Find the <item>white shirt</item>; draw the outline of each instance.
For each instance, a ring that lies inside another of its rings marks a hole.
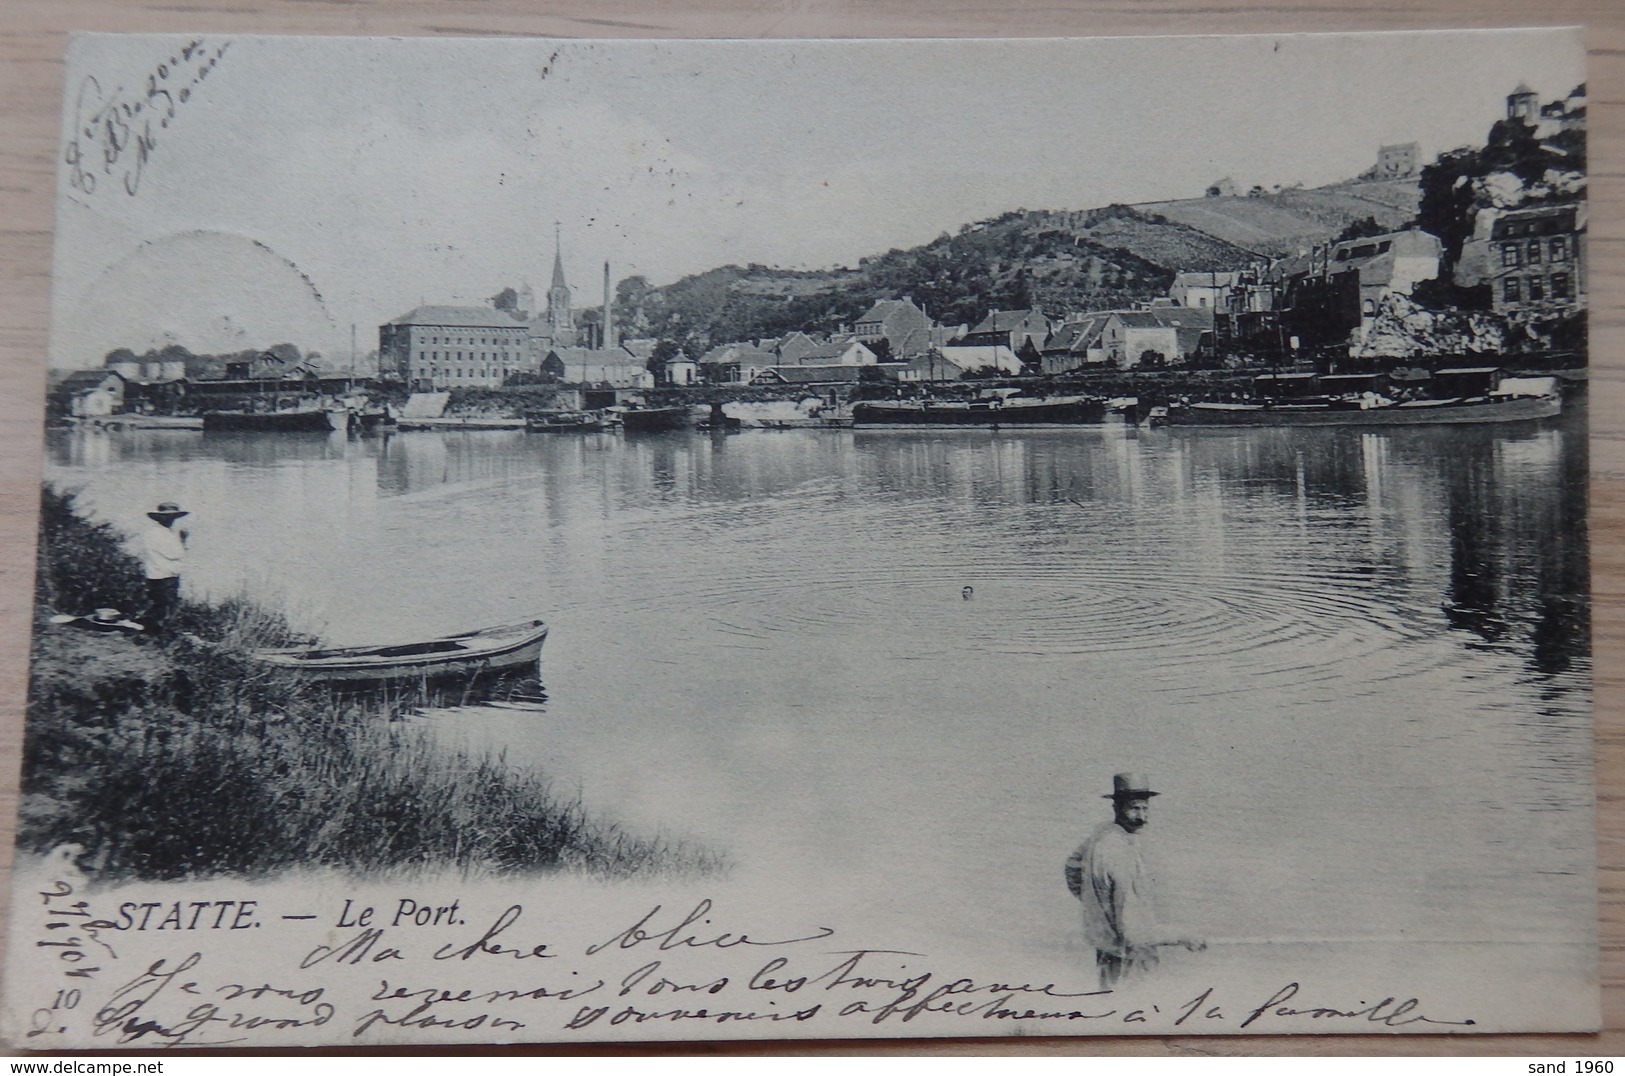
[[[144,534],[142,542],[142,555],[145,577],[150,580],[179,577],[185,550],[185,532],[153,522]]]
[[[1076,850],[1068,861],[1069,875],[1080,881],[1083,928],[1086,940],[1098,950],[1122,955],[1137,948],[1147,948],[1160,943],[1152,901],[1152,883],[1143,858],[1140,838],[1112,822],[1104,823]]]

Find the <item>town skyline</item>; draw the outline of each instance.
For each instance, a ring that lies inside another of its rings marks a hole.
[[[1002,42],[782,42],[748,53],[725,42],[514,42],[467,85],[435,85],[459,65],[401,63],[415,50],[458,50],[460,41],[372,42],[380,62],[331,71],[323,42],[238,38],[146,158],[137,195],[65,190],[58,231],[79,256],[58,258],[51,365],[93,366],[109,348],[178,343],[200,353],[289,341],[336,358],[348,357],[351,323],[366,329],[423,303],[483,303],[505,286],[545,287],[556,219],[577,310],[599,305],[601,263],[610,260],[615,280],[641,275],[657,285],[723,265],[759,263],[792,270],[838,267],[1018,208],[1067,210],[1195,197],[1224,175],[1241,187],[1336,183],[1369,168],[1380,144],[1418,141],[1423,164],[1442,150],[1480,140],[1520,80],[1553,100],[1584,80],[1561,31]],[[1060,99],[1088,101],[1099,115],[1016,115],[1005,106],[1052,76]],[[352,114],[339,87],[356,79],[402,83],[387,113]],[[240,110],[210,106],[275,82],[279,89],[253,130],[242,130]],[[108,70],[108,86],[138,83],[141,72]],[[1322,85],[1343,78],[1352,89],[1330,103]],[[100,38],[79,39],[92,71]],[[420,86],[409,70],[432,65],[437,74]],[[1029,70],[1018,88],[1006,74],[1020,62]],[[170,301],[156,309],[149,297],[167,284]],[[809,92],[828,81],[846,92]]]

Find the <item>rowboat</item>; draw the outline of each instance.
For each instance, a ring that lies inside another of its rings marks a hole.
[[[530,413],[527,417],[526,428],[532,432],[561,433],[578,433],[601,432],[609,428],[609,424],[598,411],[546,411]]]
[[[549,631],[543,620],[535,620],[455,634],[421,642],[335,648],[298,648],[260,649],[253,654],[258,662],[317,680],[335,682],[379,682],[408,679],[435,679],[452,676],[467,676],[539,664],[540,652]]]

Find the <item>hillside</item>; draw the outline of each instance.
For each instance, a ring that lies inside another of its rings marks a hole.
[[[1419,200],[1419,188],[1416,179],[1344,183],[1316,189],[1287,189],[1255,196],[1215,197],[1136,205],[1134,209],[1157,214],[1232,244],[1274,257],[1288,255],[1340,232],[1349,223],[1372,216],[1385,231],[1400,228],[1415,217]]]
[[[1078,211],[1018,211],[963,227],[922,246],[865,257],[856,268],[827,271],[781,270],[759,265],[721,267],[656,288],[640,277],[620,282],[616,321],[624,334],[672,339],[694,355],[717,343],[781,335],[790,331],[827,332],[854,322],[877,299],[910,296],[942,324],[976,323],[991,309],[1040,308],[1052,314],[1117,307],[1165,293],[1178,270],[1232,270],[1264,257],[1281,256],[1334,236],[1351,222],[1373,217],[1383,228],[1398,228],[1416,216],[1417,188],[1415,181],[1346,183],[1316,190],[1286,190],[1249,197],[1205,198]]]

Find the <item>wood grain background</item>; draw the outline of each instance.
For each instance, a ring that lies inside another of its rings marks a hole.
[[[26,667],[41,444],[57,129],[67,37],[72,31],[380,35],[530,35],[572,37],[988,37],[1340,31],[1552,25],[1585,26],[1589,66],[1592,529],[1602,971],[1606,1032],[1596,1036],[1347,1036],[878,1041],[653,1047],[534,1046],[489,1051],[510,1054],[815,1054],[1294,1055],[1625,1055],[1625,704],[1625,601],[1625,358],[1625,5],[1616,0],[1559,0],[1542,4],[1499,0],[1224,0],[1196,5],[1187,0],[876,0],[327,0],[0,0],[0,342],[0,828],[0,868],[9,866]],[[416,1055],[423,1050],[373,1051]]]

